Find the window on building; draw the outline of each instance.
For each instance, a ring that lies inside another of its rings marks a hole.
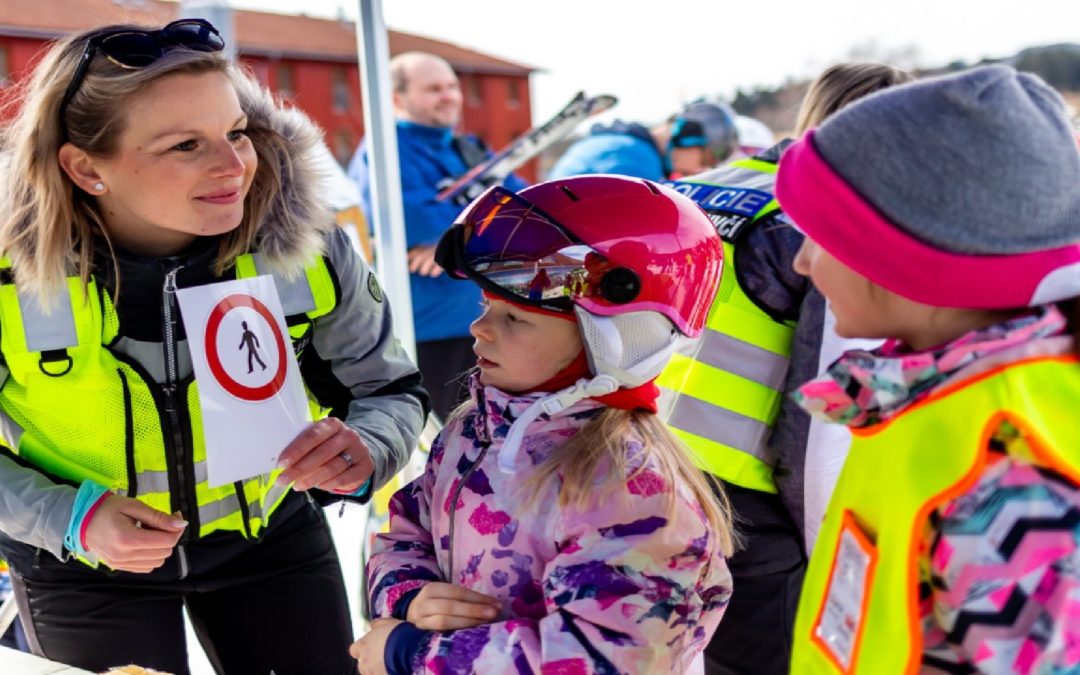
[[[11,74],[8,54],[8,50],[6,46],[0,45],[0,88],[8,86],[11,82]]]
[[[469,75],[465,81],[466,96],[468,105],[475,107],[480,107],[483,103],[483,93],[481,80],[479,76],[473,75]]]
[[[333,107],[335,111],[340,113],[345,112],[349,109],[349,91],[347,75],[345,68],[341,66],[335,66],[332,71],[332,95]]]
[[[277,63],[276,70],[277,93],[283,98],[291,98],[295,96],[296,92],[294,82],[294,74],[292,64],[285,62]]]
[[[345,129],[338,129],[333,136],[333,144],[332,151],[339,164],[345,167],[349,164],[350,160],[356,149],[356,143],[351,132]]]
[[[511,78],[507,80],[507,103],[508,107],[515,108],[520,107],[522,99],[521,94],[521,84],[520,80]]]

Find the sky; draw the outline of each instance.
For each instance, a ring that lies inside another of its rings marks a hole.
[[[668,0],[664,2],[614,2],[606,0],[546,0],[529,3],[512,0],[382,0],[383,15],[388,28],[437,38],[541,69],[532,79],[533,119],[537,122],[555,113],[576,91],[615,94],[621,101],[613,113],[626,120],[655,122],[676,111],[682,104],[701,96],[731,97],[737,88],[778,85],[788,79],[810,79],[828,65],[856,56],[886,59],[901,67],[942,65],[951,61],[1008,56],[1026,46],[1080,41],[1080,0],[827,0],[807,1],[754,0],[738,3],[722,0]],[[232,7],[323,16],[357,17],[358,0],[229,0]]]

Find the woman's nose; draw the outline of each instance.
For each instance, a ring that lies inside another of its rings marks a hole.
[[[214,170],[217,175],[230,176],[242,175],[246,170],[246,165],[244,160],[237,148],[230,142],[224,142],[219,144],[215,151],[215,155]]]

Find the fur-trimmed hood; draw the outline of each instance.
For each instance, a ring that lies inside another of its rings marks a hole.
[[[274,195],[268,212],[256,235],[255,247],[270,264],[281,267],[284,271],[295,270],[309,261],[313,255],[323,252],[326,232],[336,226],[322,195],[327,177],[318,168],[319,145],[323,142],[321,130],[300,110],[285,107],[273,98],[271,93],[251,77],[238,77],[235,82],[241,107],[248,116],[248,132],[255,142],[259,157],[258,173],[275,172],[280,176],[281,189]]]

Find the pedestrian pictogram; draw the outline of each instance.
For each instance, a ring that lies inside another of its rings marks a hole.
[[[258,355],[259,342],[257,336],[249,329],[246,321],[242,321],[243,332],[238,349],[242,349],[246,346],[248,349],[248,374],[253,373],[253,359],[258,363],[262,370],[266,370],[266,365]]]
[[[220,300],[212,309],[205,328],[204,344],[208,366],[214,378],[227,393],[244,401],[259,402],[274,396],[281,388],[286,378],[287,366],[285,338],[272,313],[260,300],[246,293],[233,293]],[[223,358],[222,344],[235,345],[238,336],[239,344],[235,351],[229,350]],[[265,347],[256,331],[270,337]]]

